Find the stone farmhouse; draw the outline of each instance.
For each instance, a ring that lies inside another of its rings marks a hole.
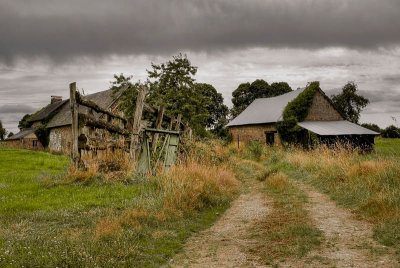
[[[283,113],[288,103],[297,98],[306,88],[302,88],[279,96],[268,98],[260,98],[255,100],[240,114],[227,125],[234,142],[247,142],[253,140],[259,141],[261,143],[271,145],[282,145],[282,138],[278,132],[277,123],[283,120]],[[323,91],[319,89],[314,96],[307,115],[303,121],[296,124],[304,130],[307,134],[312,134],[318,138],[320,142],[330,144],[339,141],[344,141],[358,144],[361,143],[365,146],[373,148],[374,144],[374,137],[380,134],[345,120],[339,111],[334,106],[331,100]],[[309,140],[306,137],[305,141]]]
[[[43,149],[42,145],[34,133],[36,128],[44,123],[49,131],[49,142],[48,147],[50,151],[61,153],[67,155],[71,154],[72,129],[71,131],[72,117],[69,102],[69,100],[63,100],[59,97],[52,96],[51,103],[37,112],[29,121],[31,123],[31,127],[16,134],[6,140],[6,146],[25,149]],[[92,101],[101,107],[117,113],[117,109],[119,97],[113,99],[112,90],[106,90],[85,96],[85,98]],[[79,107],[79,112],[87,114],[89,109],[85,107]],[[98,114],[94,113],[94,116],[99,117],[101,116]]]
[[[60,96],[51,96],[51,100],[49,104],[38,111],[34,114],[32,118],[29,119],[30,127],[21,131],[6,139],[6,146],[15,148],[24,149],[44,149],[34,132],[37,127],[42,124],[45,124],[47,120],[60,110],[60,108],[68,101],[66,100],[63,101]]]

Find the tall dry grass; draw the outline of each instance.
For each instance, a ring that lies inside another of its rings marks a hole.
[[[150,193],[139,202],[137,206],[124,209],[120,214],[105,218],[99,220],[95,227],[94,234],[96,238],[107,238],[116,235],[120,235],[122,227],[133,228],[138,231],[145,229],[152,225],[173,220],[178,218],[189,217],[194,213],[213,207],[225,205],[232,200],[239,189],[239,183],[234,174],[230,169],[225,166],[203,165],[191,160],[186,163],[175,166],[156,177],[145,179],[151,180],[154,187],[154,192]]]
[[[337,150],[331,150],[323,147],[312,151],[294,150],[286,155],[286,160],[301,170],[305,171],[309,180],[318,187],[329,193],[342,204],[351,207],[358,211],[367,218],[375,222],[381,222],[391,218],[396,218],[400,219],[400,161],[395,158],[385,158],[377,156],[365,156],[344,148]]]

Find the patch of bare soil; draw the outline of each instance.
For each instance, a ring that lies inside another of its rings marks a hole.
[[[393,256],[390,249],[378,244],[372,237],[373,231],[373,225],[364,221],[358,220],[349,210],[337,206],[334,201],[330,200],[328,196],[318,192],[306,185],[301,185],[302,190],[308,195],[309,199],[308,210],[310,215],[317,227],[324,232],[325,238],[324,244],[320,249],[310,252],[306,258],[299,260],[291,260],[281,265],[284,267],[319,267],[323,266],[334,267],[400,267],[395,256]]]
[[[245,252],[256,245],[257,241],[249,238],[248,231],[251,226],[265,217],[270,210],[268,207],[266,196],[254,188],[247,194],[243,194],[238,198],[232,202],[231,206],[217,222],[210,228],[189,239],[184,248],[184,253],[177,255],[169,264],[176,267],[261,267],[258,263],[254,256],[247,255]]]

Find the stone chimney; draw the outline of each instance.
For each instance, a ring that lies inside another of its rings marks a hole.
[[[51,104],[62,101],[62,96],[51,96]]]

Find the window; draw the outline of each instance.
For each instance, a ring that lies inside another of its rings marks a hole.
[[[267,132],[265,133],[266,135],[266,144],[271,146],[274,145],[274,136],[275,132]]]
[[[37,148],[38,144],[38,141],[37,140],[33,140],[32,142],[32,146],[33,148]]]

